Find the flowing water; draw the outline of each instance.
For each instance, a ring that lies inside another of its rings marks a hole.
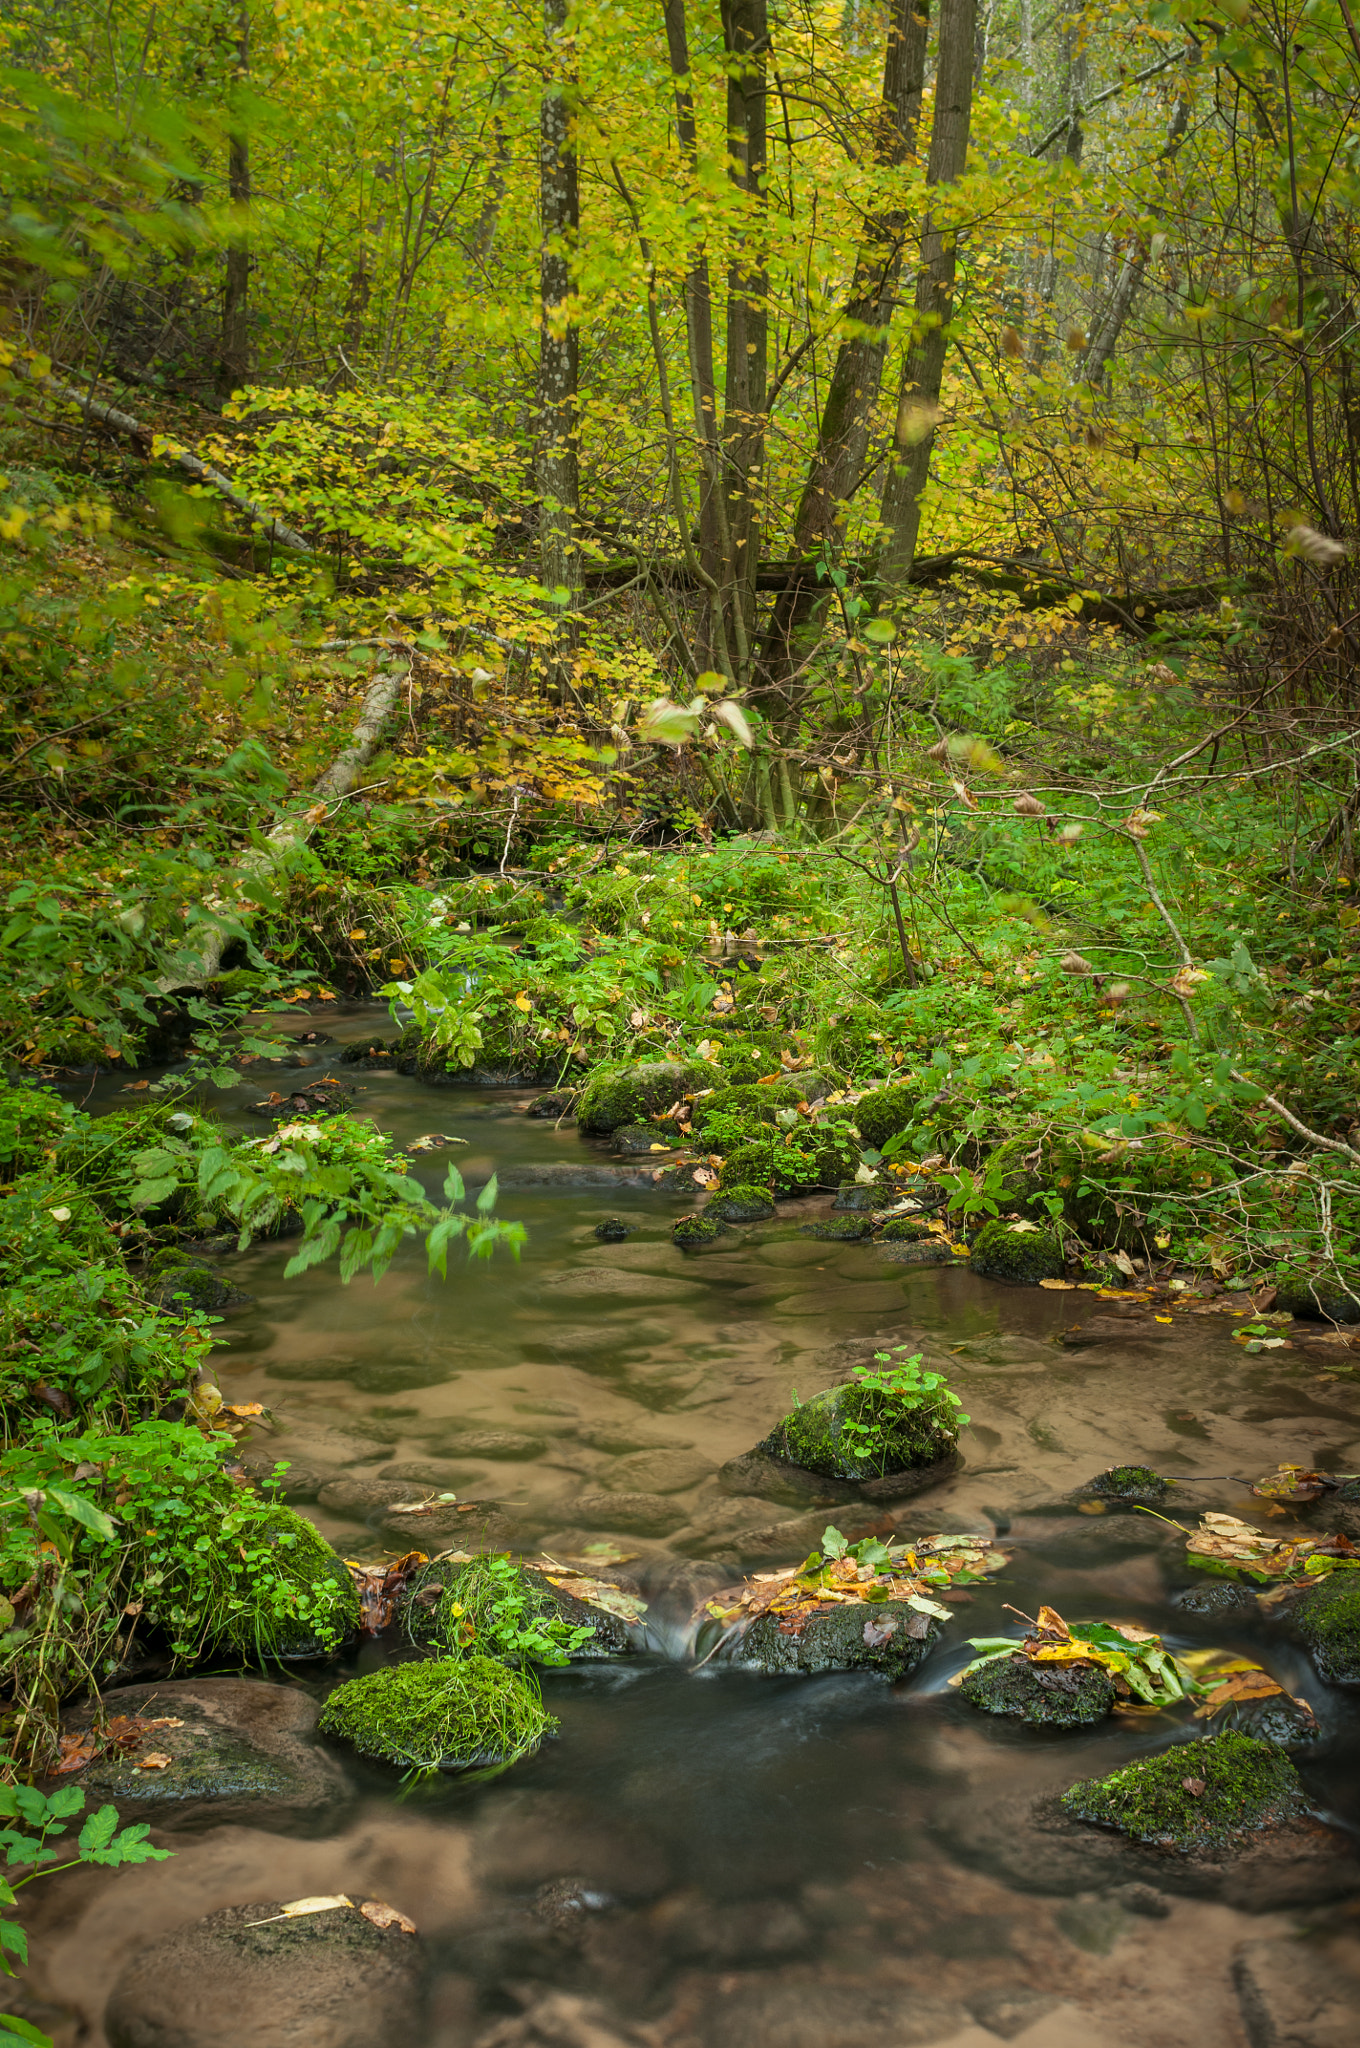
[[[376,1286],[322,1270],[285,1282],[288,1244],[259,1246],[229,1267],[255,1304],[227,1321],[219,1375],[228,1400],[265,1402],[278,1426],[250,1449],[318,1467],[498,1502],[518,1545],[578,1558],[605,1544],[652,1599],[651,1648],[628,1662],[546,1674],[543,1689],[562,1731],[536,1758],[489,1782],[445,1781],[401,1793],[390,1775],[349,1765],[353,1795],[325,1833],[300,1839],[242,1825],[175,1830],[173,1863],[54,1880],[33,1921],[34,1979],[61,2042],[100,2044],[103,1999],[135,1942],[228,1903],[339,1891],[388,1899],[417,1920],[433,1961],[429,2046],[652,2043],[655,2048],[983,2048],[1003,2037],[1046,2048],[1102,2043],[1264,2048],[1260,1986],[1286,1965],[1360,1984],[1355,1902],[1255,1912],[1094,1877],[1047,1887],[1008,1828],[1006,1800],[1058,1788],[1200,1730],[1186,1715],[1111,1720],[1061,1737],[977,1715],[945,1683],[967,1658],[966,1636],[1015,1626],[1005,1607],[1143,1622],[1183,1649],[1214,1643],[1259,1656],[1315,1705],[1323,1734],[1299,1764],[1317,1808],[1348,1829],[1360,1822],[1354,1699],[1330,1690],[1254,1615],[1213,1622],[1178,1610],[1183,1538],[1146,1514],[1079,1512],[1070,1491],[1111,1463],[1146,1462],[1177,1481],[1189,1506],[1251,1513],[1245,1482],[1287,1459],[1332,1471],[1360,1471],[1360,1410],[1351,1384],[1301,1347],[1248,1356],[1213,1303],[1165,1322],[1083,1293],[1001,1288],[958,1270],[897,1265],[886,1250],[810,1239],[800,1226],[828,1201],[797,1203],[696,1258],[673,1247],[669,1226],[691,1203],[654,1187],[651,1162],[619,1164],[605,1145],[523,1115],[532,1090],[433,1090],[389,1074],[363,1073],[355,1107],[403,1143],[439,1131],[468,1143],[421,1157],[420,1176],[436,1192],[452,1155],[471,1187],[499,1174],[499,1212],[528,1226],[526,1253],[430,1278],[412,1247]],[[869,1675],[776,1680],[695,1667],[687,1652],[692,1603],[739,1570],[795,1562],[828,1519],[868,1526],[862,1508],[818,1512],[724,1492],[717,1468],[754,1445],[784,1410],[886,1345],[907,1343],[946,1368],[970,1415],[961,1470],[913,1500],[870,1516],[903,1532],[989,1530],[1014,1557],[998,1584],[973,1588],[921,1671],[897,1689]],[[377,1525],[306,1508],[350,1557],[402,1548]],[[376,1012],[353,1007],[323,1021],[338,1039],[371,1033]],[[611,1215],[630,1226],[626,1242],[599,1242],[594,1228]],[[241,1130],[255,1088],[217,1105]],[[309,1669],[292,1681],[323,1691],[337,1674]],[[369,1668],[391,1651],[379,1640],[349,1668]]]

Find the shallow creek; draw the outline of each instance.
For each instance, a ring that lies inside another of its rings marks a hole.
[[[1263,1657],[1315,1706],[1324,1736],[1298,1763],[1319,1811],[1360,1824],[1356,1703],[1322,1686],[1293,1649],[1254,1621],[1196,1619],[1171,1604],[1187,1574],[1177,1533],[1142,1513],[1079,1513],[1070,1491],[1111,1463],[1144,1462],[1189,1486],[1195,1506],[1251,1514],[1244,1484],[1286,1458],[1330,1470],[1360,1471],[1360,1401],[1302,1350],[1246,1355],[1220,1312],[1120,1325],[1093,1295],[1008,1288],[800,1233],[830,1198],[794,1204],[696,1258],[673,1247],[669,1225],[693,1203],[652,1187],[650,1166],[522,1114],[533,1090],[434,1090],[392,1075],[361,1073],[354,1107],[404,1143],[434,1131],[469,1141],[418,1163],[435,1191],[452,1156],[472,1187],[499,1173],[499,1212],[528,1226],[523,1261],[465,1265],[456,1246],[445,1285],[409,1250],[377,1286],[321,1271],[284,1281],[289,1245],[263,1245],[229,1266],[255,1303],[226,1321],[219,1376],[229,1401],[264,1401],[278,1424],[249,1450],[502,1503],[527,1548],[574,1556],[610,1543],[652,1599],[652,1649],[627,1663],[545,1675],[561,1738],[500,1779],[399,1789],[392,1778],[347,1762],[354,1798],[309,1839],[237,1825],[166,1832],[175,1860],[128,1873],[82,1872],[52,1881],[32,1916],[33,1974],[61,2043],[100,2045],[103,2002],[132,1945],[228,1903],[341,1891],[389,1900],[417,1920],[434,1962],[428,2046],[653,2043],[655,2048],[984,2048],[1003,2037],[1046,2048],[1098,2043],[1264,2048],[1248,1990],[1287,1950],[1360,1977],[1360,1908],[1245,1914],[1205,1900],[1097,1888],[1064,1896],[1033,1889],[972,1819],[1005,1796],[1054,1789],[1196,1732],[1189,1715],[1123,1718],[1060,1737],[990,1721],[945,1686],[968,1656],[966,1637],[1012,1626],[1003,1605],[1146,1623],[1181,1648],[1216,1643]],[[992,1530],[1014,1559],[997,1584],[974,1588],[923,1669],[901,1689],[864,1675],[781,1681],[694,1668],[687,1649],[691,1605],[723,1579],[796,1560],[811,1524],[798,1508],[723,1493],[716,1468],[760,1439],[783,1411],[887,1344],[909,1343],[946,1368],[972,1419],[958,1473],[881,1517],[902,1532]],[[349,1557],[396,1548],[377,1528],[305,1507]],[[356,1007],[315,1019],[338,1039],[371,1033],[378,1014]],[[664,1502],[646,1534],[608,1509],[610,1494]],[[512,1433],[495,1457],[467,1454],[452,1439],[469,1431]],[[256,1083],[217,1105],[245,1130]],[[631,1226],[625,1243],[595,1239],[607,1215]],[[337,1674],[307,1668],[290,1681],[321,1692]],[[1088,1343],[1072,1343],[1072,1325],[1100,1317]],[[391,1653],[368,1643],[349,1671]]]

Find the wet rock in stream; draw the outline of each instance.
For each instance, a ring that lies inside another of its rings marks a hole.
[[[1092,1497],[1107,1501],[1139,1505],[1159,1506],[1172,1491],[1172,1483],[1146,1466],[1125,1465],[1111,1468],[1097,1475],[1077,1490],[1078,1496]]]
[[[916,1669],[940,1633],[940,1622],[901,1601],[878,1601],[871,1606],[859,1601],[830,1607],[791,1626],[790,1619],[771,1612],[758,1618],[719,1660],[733,1667],[774,1675],[799,1673],[808,1675],[863,1670],[897,1681]],[[702,1629],[695,1645],[701,1656],[707,1649]]]
[[[244,2044],[288,2044],[288,2048],[407,2048],[421,2037],[425,1958],[419,1938],[394,1927],[377,1927],[356,1906],[282,1919],[280,1901],[234,1905],[160,1937],[131,1956],[109,1999],[103,2020],[109,2048],[244,2048]]]
[[[970,1705],[988,1713],[1005,1716],[1036,1726],[1076,1727],[1102,1720],[1113,1710],[1116,1695],[1113,1677],[1100,1665],[1088,1660],[1049,1664],[1037,1663],[1019,1653],[1007,1659],[994,1660],[964,1677],[959,1690]]]
[[[820,1391],[785,1415],[755,1448],[756,1453],[813,1474],[855,1482],[866,1498],[899,1499],[958,1467],[956,1435],[946,1418],[948,1411],[925,1403],[880,1421],[872,1395],[857,1381]],[[867,1446],[858,1432],[871,1424],[876,1434]]]
[[[103,1694],[103,1715],[151,1722],[134,1748],[96,1757],[78,1778],[91,1809],[108,1800],[133,1819],[152,1821],[158,1827],[189,1820],[271,1827],[274,1831],[317,1824],[350,1796],[348,1782],[334,1758],[314,1740],[319,1711],[316,1701],[299,1686],[233,1677],[209,1677],[121,1687]],[[80,1736],[95,1727],[94,1705],[86,1701],[63,1718],[64,1733]],[[168,1758],[164,1764],[150,1765],[151,1756]]]
[[[1249,2048],[1352,2048],[1356,2033],[1356,2009],[1360,1994],[1360,1956],[1352,1938],[1341,1951],[1349,1968],[1343,1966],[1334,1947],[1329,1954],[1319,1942],[1289,1937],[1244,1942],[1233,1961],[1232,1976]]]
[[[1289,1614],[1293,1627],[1307,1647],[1320,1674],[1329,1684],[1360,1687],[1360,1586],[1351,1572],[1338,1572],[1304,1594]]]

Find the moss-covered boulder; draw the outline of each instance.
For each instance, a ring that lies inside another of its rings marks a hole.
[[[901,1082],[865,1094],[854,1107],[854,1117],[864,1143],[880,1151],[890,1139],[913,1127],[924,1092],[923,1084]]]
[[[512,1762],[532,1753],[558,1724],[547,1712],[535,1685],[501,1663],[482,1655],[396,1664],[339,1686],[327,1699],[318,1724],[322,1733],[349,1742],[360,1755],[407,1770],[463,1768]]]
[[[847,1214],[862,1215],[870,1214],[883,1200],[882,1191],[873,1183],[846,1181],[838,1187],[833,1207],[834,1212]]]
[[[1129,1764],[1103,1778],[1078,1782],[1063,1795],[1060,1805],[1070,1817],[1115,1829],[1134,1841],[1187,1854],[1220,1852],[1245,1844],[1257,1832],[1303,1818],[1308,1806],[1293,1763],[1274,1746],[1232,1730],[1206,1740],[1183,1744]]]
[[[819,1241],[840,1242],[855,1242],[871,1237],[873,1228],[871,1216],[863,1215],[833,1215],[825,1219],[805,1226],[802,1233]]]
[[[222,1274],[176,1247],[157,1252],[148,1269],[147,1296],[166,1313],[187,1317],[195,1312],[216,1313],[248,1303],[253,1298],[236,1290]]]
[[[1114,1141],[1023,1133],[1004,1142],[989,1155],[988,1168],[1001,1171],[1001,1203],[1037,1219],[1047,1214],[1042,1197],[1054,1193],[1062,1199],[1064,1214],[1083,1237],[1104,1248],[1143,1252],[1159,1229],[1194,1224],[1196,1206],[1224,1174],[1220,1161],[1190,1141],[1158,1132],[1136,1140]]]
[[[777,1127],[780,1111],[797,1110],[798,1103],[805,1099],[802,1087],[795,1081],[783,1080],[764,1084],[717,1087],[694,1106],[694,1128],[697,1135],[712,1127],[730,1122],[754,1128],[762,1126]]]
[[[460,1560],[434,1558],[414,1575],[398,1612],[398,1626],[409,1642],[453,1656],[487,1655],[512,1664],[602,1660],[633,1653],[637,1645],[622,1618],[555,1585],[543,1572],[497,1553]]]
[[[614,1243],[625,1241],[630,1233],[630,1226],[620,1218],[610,1217],[595,1226],[594,1234],[601,1242]]]
[[[870,1603],[857,1601],[834,1605],[802,1621],[795,1631],[777,1614],[763,1615],[749,1627],[724,1661],[771,1675],[801,1673],[810,1675],[853,1670],[869,1670],[894,1682],[905,1677],[919,1665],[940,1633],[940,1622],[900,1601]]]
[[[557,1121],[574,1117],[580,1091],[573,1089],[560,1089],[538,1095],[528,1106],[526,1113],[532,1119]]]
[[[1023,1218],[1019,1221],[996,1220],[984,1226],[973,1241],[969,1262],[972,1270],[982,1276],[1018,1284],[1037,1284],[1041,1279],[1062,1277],[1067,1267],[1059,1233],[1049,1225],[1036,1225]]]
[[[1360,1572],[1344,1569],[1333,1574],[1314,1589],[1309,1590],[1294,1609],[1293,1622],[1311,1655],[1320,1675],[1329,1683],[1348,1686],[1360,1685]]]
[[[612,1132],[613,1151],[623,1156],[649,1156],[655,1153],[673,1150],[676,1142],[674,1125],[668,1127],[650,1124],[625,1124]]]
[[[710,1200],[704,1213],[722,1222],[731,1224],[748,1223],[769,1220],[775,1213],[775,1205],[771,1192],[766,1188],[751,1183],[739,1184],[721,1191]]]
[[[724,1232],[726,1225],[722,1220],[706,1210],[678,1218],[672,1227],[672,1238],[676,1245],[687,1250],[698,1250],[713,1244]]]
[[[738,1188],[758,1187],[772,1190],[774,1183],[774,1161],[777,1144],[772,1140],[759,1139],[739,1146],[724,1157],[718,1183],[722,1192],[731,1192]]]
[[[964,1677],[959,1690],[971,1705],[983,1711],[1016,1719],[1031,1725],[1074,1727],[1098,1722],[1113,1710],[1116,1694],[1112,1676],[1101,1664],[1085,1659],[1068,1663],[1036,1663],[1018,1651],[1013,1657],[992,1660]]]
[[[883,1224],[878,1233],[880,1240],[887,1243],[905,1243],[921,1241],[936,1235],[926,1214],[921,1214],[890,1217]]]
[[[360,1623],[359,1597],[345,1562],[304,1516],[284,1504],[262,1504],[232,1539],[226,1562],[230,1576],[223,1593],[221,1638],[259,1661],[305,1659],[335,1654],[358,1635]]]
[[[1147,1466],[1125,1465],[1111,1468],[1097,1475],[1078,1490],[1079,1495],[1138,1505],[1158,1505],[1173,1491],[1171,1483]]]
[[[630,1067],[606,1069],[593,1075],[577,1104],[578,1124],[587,1132],[606,1135],[626,1125],[635,1125],[664,1112],[675,1102],[698,1091],[714,1088],[722,1081],[718,1069],[709,1062],[697,1061],[651,1061]]]
[[[859,1481],[875,1480],[891,1474],[937,1466],[956,1455],[957,1435],[950,1406],[941,1400],[881,1416],[881,1398],[856,1381],[817,1394],[788,1413],[756,1448],[761,1453],[827,1477]],[[869,1442],[857,1432],[868,1423],[875,1431]]]
[[[1360,1323],[1360,1273],[1311,1275],[1297,1272],[1286,1274],[1278,1283],[1275,1307],[1298,1318],[1340,1324]]]

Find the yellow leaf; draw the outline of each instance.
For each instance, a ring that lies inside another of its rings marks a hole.
[[[520,993],[514,1000],[514,1007],[523,1013],[529,1013],[532,1009],[532,1003],[525,993]]]

